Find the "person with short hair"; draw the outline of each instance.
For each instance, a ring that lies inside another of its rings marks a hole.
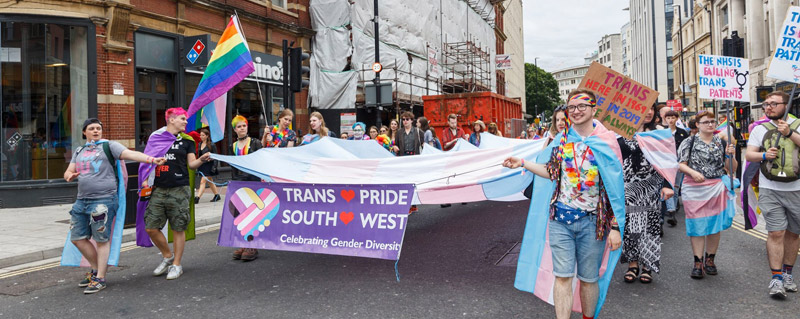
[[[82,128],[82,136],[89,142],[76,149],[64,174],[65,181],[70,182],[78,178],[77,198],[70,211],[70,241],[90,264],[91,269],[80,283],[78,287],[85,287],[83,293],[88,294],[96,293],[106,288],[106,275],[111,245],[112,228],[115,224],[118,210],[125,209],[125,202],[119,202],[118,191],[124,191],[125,180],[119,180],[115,171],[125,167],[114,167],[120,165],[119,160],[129,160],[145,163],[165,164],[166,159],[162,157],[154,158],[139,152],[131,150],[117,142],[103,139],[103,123],[96,118],[90,118],[84,121]],[[96,242],[96,247],[91,243],[90,238]]]
[[[414,125],[414,117],[413,113],[407,111],[401,114],[401,118],[404,126],[398,132],[394,148],[395,152],[398,156],[419,155],[421,152],[421,147],[424,142],[423,135]]]
[[[348,140],[370,140],[370,138],[366,133],[366,124],[362,122],[357,122],[352,125],[353,135],[349,137],[348,136]]]
[[[680,118],[680,114],[676,111],[670,110],[664,113],[664,119],[665,123],[671,131],[675,141],[676,149],[679,149],[682,142],[689,137],[689,133],[685,130],[677,126],[677,123]],[[665,220],[670,227],[675,227],[677,224],[677,220],[675,216],[678,204],[678,196],[674,196],[665,201]],[[683,172],[678,172],[675,183],[676,186],[673,191],[680,186],[683,177]]]
[[[557,318],[569,318],[573,303],[573,279],[576,274],[580,284],[580,303],[584,318],[594,318],[600,294],[598,283],[605,247],[608,242],[612,250],[619,250],[622,240],[616,215],[624,222],[624,201],[619,199],[624,196],[622,170],[618,155],[619,145],[616,140],[608,145],[600,136],[613,139],[613,132],[609,131],[601,124],[592,120],[596,109],[596,98],[593,92],[588,90],[574,90],[569,94],[567,112],[572,124],[560,137],[558,145],[554,145],[547,164],[526,161],[520,158],[510,157],[504,161],[503,166],[513,169],[521,167],[555,184],[555,189],[550,196],[548,229],[550,250],[552,255],[552,270],[540,265],[540,271],[550,271],[555,277],[552,297]],[[525,258],[538,258],[521,251],[520,262]],[[535,187],[552,187],[549,183],[537,183]],[[526,274],[531,270],[525,269],[521,271]],[[518,282],[520,279],[520,270],[518,269]],[[530,209],[544,209],[539,207]]]
[[[736,152],[733,143],[729,144],[714,135],[716,124],[714,113],[705,111],[696,117],[699,133],[683,142],[678,151],[679,169],[689,178],[684,178],[682,189],[686,190],[683,194],[685,202],[690,195],[694,201],[698,202],[704,199],[697,197],[701,194],[692,194],[690,189],[709,189],[721,183],[721,178],[736,169],[737,162],[734,158],[732,168],[728,160]],[[717,275],[718,271],[715,261],[722,231],[731,225],[732,220],[722,214],[707,216],[707,211],[714,211],[718,212],[723,210],[728,206],[718,207],[714,205],[718,202],[712,200],[700,205],[684,206],[686,221],[687,234],[690,238],[694,261],[694,266],[690,274],[692,279],[702,279],[705,275]],[[728,225],[719,227],[708,227],[708,225]]]
[[[797,171],[792,168],[797,166],[797,150],[800,145],[800,121],[788,114],[790,97],[784,92],[777,91],[769,94],[762,105],[766,116],[770,120],[754,127],[750,132],[746,152],[746,160],[761,165],[758,177],[758,205],[766,221],[766,228],[768,232],[767,247],[768,260],[772,275],[769,294],[775,298],[786,298],[786,291],[798,292],[797,284],[793,281],[792,270],[797,257],[800,229],[800,181],[797,177]]]
[[[443,150],[448,151],[452,149],[460,138],[468,139],[469,137],[462,128],[458,126],[458,114],[450,113],[447,118],[448,127],[443,129],[442,138]]]
[[[246,118],[240,115],[238,115],[232,119],[231,124],[236,135],[236,140],[231,146],[232,156],[242,156],[254,153],[263,147],[259,140],[248,136],[248,122]],[[252,261],[258,258],[258,249],[240,247],[234,250],[232,257],[235,260],[241,260],[245,262]],[[231,165],[231,180],[240,181],[251,181],[258,182],[263,180],[258,177],[240,170]]]
[[[192,197],[192,188],[190,175],[205,162],[210,161],[210,153],[206,153],[198,158],[195,154],[195,143],[193,139],[184,133],[187,125],[187,114],[184,109],[175,107],[166,110],[165,117],[167,124],[165,131],[175,140],[168,148],[165,155],[166,163],[155,168],[152,193],[144,215],[145,228],[153,244],[160,250],[163,259],[153,273],[156,277],[167,273],[167,280],[178,279],[184,272],[181,264],[186,240],[186,231],[192,219],[190,208],[193,203],[189,202]],[[170,250],[167,239],[161,231],[168,221],[173,233],[173,251]],[[154,132],[147,144],[155,143],[154,136],[161,133]],[[149,185],[149,176],[142,184],[144,189]]]

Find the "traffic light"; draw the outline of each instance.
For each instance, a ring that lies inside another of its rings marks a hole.
[[[308,59],[310,55],[302,51],[302,48],[289,48],[289,66],[290,70],[289,75],[289,87],[292,92],[299,92],[309,85],[309,81],[302,78],[310,73],[310,69],[307,67],[302,65],[303,61]]]

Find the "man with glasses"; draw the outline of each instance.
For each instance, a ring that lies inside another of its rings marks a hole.
[[[552,297],[557,318],[569,318],[573,303],[573,279],[576,275],[580,282],[580,303],[584,318],[593,318],[601,304],[597,300],[604,300],[610,277],[605,275],[601,286],[600,270],[607,240],[612,250],[620,249],[621,242],[620,228],[615,216],[620,215],[620,220],[624,220],[624,186],[622,168],[618,155],[620,147],[612,132],[593,120],[596,108],[596,98],[592,91],[584,90],[575,90],[568,96],[567,115],[572,124],[567,130],[567,137],[557,136],[549,157],[529,161],[513,157],[506,159],[502,165],[512,169],[521,167],[556,184],[552,194],[534,191],[533,203],[549,202],[549,205],[533,205],[531,216],[549,216],[549,221],[530,216],[525,231],[515,287],[528,292],[541,289],[532,285],[544,284],[529,278],[536,278],[544,272],[555,276]],[[549,233],[549,248],[551,252],[552,262],[550,268],[544,263],[537,264],[531,260],[542,260],[543,256],[533,254],[544,251],[544,247],[536,247],[544,240],[545,233]],[[608,257],[611,272],[620,255],[618,251]],[[538,179],[534,187],[552,188],[550,184]],[[538,226],[545,224],[548,232]]]
[[[793,163],[797,167],[797,149],[800,144],[800,121],[790,117],[784,120],[790,98],[786,93],[776,91],[768,94],[763,106],[765,114],[770,121],[757,126],[751,132],[747,144],[746,161],[760,163],[758,205],[763,213],[768,233],[767,246],[767,253],[772,275],[769,294],[774,298],[782,299],[786,298],[786,291],[798,292],[797,285],[793,282],[792,269],[797,256],[800,227],[800,183],[796,176],[796,172],[790,168],[787,172],[781,170],[775,173],[777,169],[787,167],[786,163]]]
[[[423,135],[415,126],[413,113],[407,111],[401,114],[402,126],[403,126],[396,139],[396,144],[394,149],[398,156],[417,155],[421,154],[421,146],[423,143]]]

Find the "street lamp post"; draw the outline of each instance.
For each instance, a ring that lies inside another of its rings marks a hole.
[[[686,108],[686,99],[685,88],[686,84],[684,68],[683,46],[682,37],[682,22],[683,12],[681,8],[680,4],[676,4],[673,6],[678,8],[679,19],[678,30],[679,41],[680,49],[679,47],[680,57],[681,82],[681,102]]]
[[[535,57],[534,60],[535,69],[534,70],[534,88],[533,86],[534,92],[534,97],[536,94],[537,85],[538,77],[538,65],[537,63],[538,57]],[[534,118],[539,115],[538,114],[538,101],[534,101],[534,109],[535,113],[534,114]]]

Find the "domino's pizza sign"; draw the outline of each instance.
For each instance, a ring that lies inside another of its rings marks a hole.
[[[193,64],[195,63],[200,56],[200,54],[204,51],[205,47],[205,45],[199,38],[194,44],[192,48],[186,56],[187,59]]]

